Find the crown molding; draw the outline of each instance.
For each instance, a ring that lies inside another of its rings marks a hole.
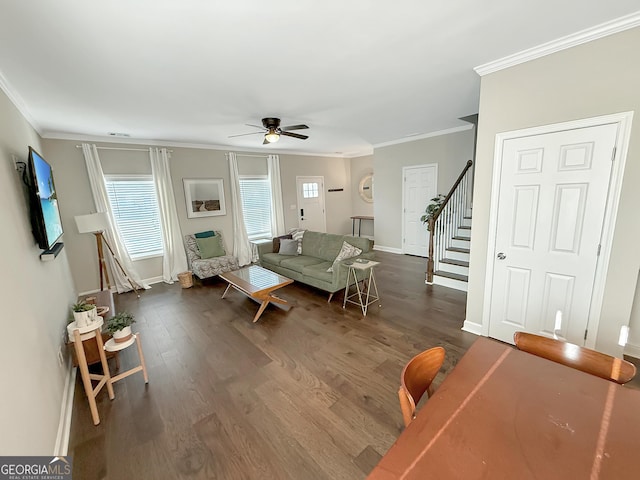
[[[216,150],[226,152],[230,151],[262,154],[266,156],[270,154],[323,157],[334,158],[353,158],[373,154],[373,149],[360,152],[349,152],[338,154],[292,150],[286,150],[251,148],[226,145],[192,143],[169,141],[150,140],[122,137],[109,137],[90,135],[75,134],[56,132],[48,132],[40,136],[45,139],[64,140],[83,142],[97,142],[103,144],[109,144],[132,145],[162,147],[199,149],[210,150]]]
[[[27,107],[23,99],[11,85],[0,70],[0,88],[7,96],[20,113],[36,132],[41,136],[41,131]]]
[[[640,26],[640,11],[638,11],[611,21],[600,24],[540,45],[502,58],[473,68],[478,75],[483,76],[520,64],[545,56],[607,36]]]
[[[470,124],[458,127],[451,128],[423,134],[415,135],[407,137],[400,139],[394,140],[373,145],[374,149],[384,147],[411,142],[418,140],[440,136],[464,131],[472,129],[473,125]]]

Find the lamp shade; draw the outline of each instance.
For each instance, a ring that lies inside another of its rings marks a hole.
[[[270,130],[265,136],[266,141],[270,143],[274,143],[278,141],[280,137],[280,135],[276,132],[272,130]]]
[[[92,233],[96,232],[103,231],[107,228],[108,222],[106,213],[102,212],[103,213],[99,213],[84,215],[76,216],[75,220],[79,233]]]

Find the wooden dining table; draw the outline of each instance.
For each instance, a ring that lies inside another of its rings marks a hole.
[[[506,479],[583,480],[606,479],[619,480],[640,478],[640,391],[632,389],[515,349],[508,345],[481,337],[471,347],[369,475],[369,480],[406,479]]]

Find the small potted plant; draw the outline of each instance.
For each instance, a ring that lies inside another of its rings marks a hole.
[[[132,335],[131,325],[136,321],[132,314],[125,312],[121,312],[116,314],[107,320],[105,326],[106,331],[112,334],[114,341],[118,343],[122,343],[128,341]]]
[[[441,194],[436,195],[438,196],[432,198],[426,208],[424,214],[420,218],[421,222],[427,225],[427,229],[429,230],[429,223],[430,219],[434,217],[435,215],[440,209],[445,198],[445,196]]]
[[[74,318],[77,327],[85,327],[91,323],[97,318],[96,311],[96,305],[87,303],[83,300],[73,304],[72,309]]]

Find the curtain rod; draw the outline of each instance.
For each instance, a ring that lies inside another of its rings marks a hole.
[[[244,157],[261,158],[266,158],[269,156],[265,154],[260,155],[244,154],[236,154],[236,156],[240,157]],[[228,157],[228,153],[224,153],[226,154],[224,155]]]
[[[112,147],[108,147],[98,146],[96,147],[99,151],[100,149],[105,150],[111,150],[128,151],[132,151],[149,152],[149,148],[143,149],[145,148],[132,148]],[[82,145],[76,145],[76,148],[82,148]],[[166,150],[170,153],[173,153],[173,150]]]

